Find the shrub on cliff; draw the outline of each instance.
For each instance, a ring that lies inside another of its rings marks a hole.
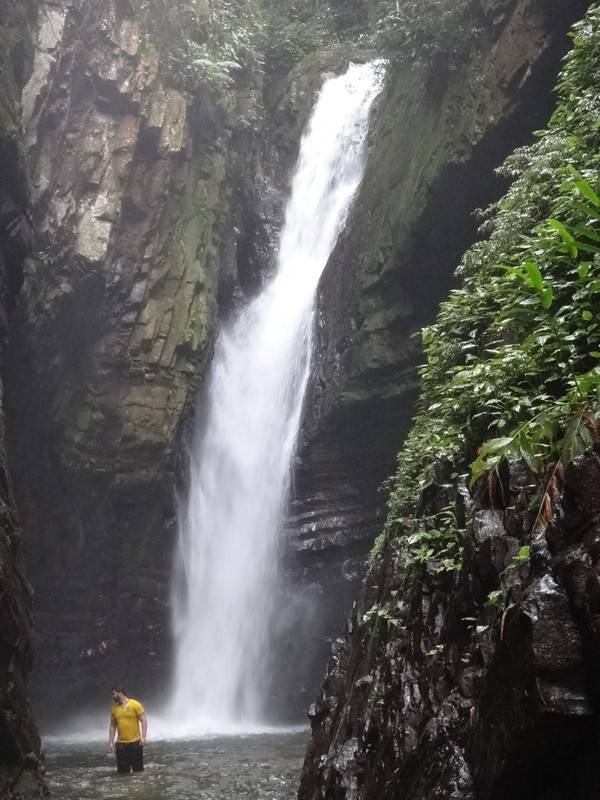
[[[429,65],[441,60],[450,65],[466,61],[477,44],[482,21],[478,3],[468,0],[390,0],[379,4],[379,11],[375,25],[374,42],[383,55],[393,63],[419,65]]]
[[[264,48],[265,22],[262,5],[258,0],[180,0],[174,3],[167,0],[137,0],[139,13],[147,19],[154,32],[154,40],[162,45],[161,62],[167,66],[172,81],[181,88],[194,93],[202,83],[208,85],[218,92],[230,88],[244,75],[252,75],[263,67],[259,57]]]
[[[266,5],[268,12],[268,29],[266,54],[267,72],[272,75],[285,75],[302,59],[320,48],[342,41],[355,40],[367,25],[367,7],[363,0],[267,0]]]
[[[484,229],[489,237],[467,252],[458,271],[464,282],[442,306],[437,321],[422,333],[427,362],[421,369],[422,391],[415,425],[399,458],[399,469],[392,483],[387,536],[407,535],[414,560],[435,561],[440,569],[455,569],[461,564],[456,522],[441,498],[452,496],[462,482],[497,473],[505,459],[524,459],[540,492],[532,501],[532,526],[552,514],[551,489],[563,466],[588,446],[597,433],[600,404],[600,114],[600,5],[596,3],[573,33],[573,46],[558,85],[560,103],[548,126],[534,145],[515,152],[501,170],[515,180],[505,197],[488,211]]]
[[[266,56],[269,72],[276,74],[286,74],[305,56],[321,47],[326,41],[325,30],[312,20],[293,19],[288,21],[276,13],[273,13],[270,19],[270,33]]]

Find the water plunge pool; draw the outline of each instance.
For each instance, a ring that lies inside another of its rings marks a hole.
[[[306,731],[290,733],[286,732],[200,739],[192,740],[150,741],[145,750],[145,769],[143,773],[121,776],[116,773],[114,755],[107,755],[105,741],[79,742],[51,739],[45,742],[47,773],[52,796],[61,800],[296,800],[301,768],[310,732]]]

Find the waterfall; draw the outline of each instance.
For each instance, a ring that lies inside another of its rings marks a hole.
[[[268,656],[275,613],[274,598],[280,582],[278,545],[289,486],[290,468],[301,419],[303,399],[309,375],[314,298],[319,278],[344,224],[350,203],[362,177],[364,149],[370,106],[381,89],[381,67],[377,64],[351,65],[345,75],[325,81],[302,141],[280,240],[277,270],[260,294],[220,332],[206,390],[198,410],[194,435],[189,451],[190,483],[188,495],[181,507],[179,530],[180,556],[174,582],[175,680],[169,715],[192,733],[232,730],[236,725],[253,727],[263,719]]]

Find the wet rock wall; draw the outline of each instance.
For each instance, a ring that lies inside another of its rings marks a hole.
[[[314,621],[305,635],[311,646],[299,645],[296,663],[302,663],[302,653],[310,653],[309,666],[304,661],[305,689],[319,680],[334,631],[342,628],[349,601],[358,594],[364,558],[383,523],[386,492],[379,489],[394,469],[396,454],[409,428],[417,390],[416,366],[421,358],[416,332],[434,317],[438,306],[453,284],[453,269],[461,254],[477,237],[476,209],[485,207],[502,193],[504,184],[493,172],[510,152],[545,124],[553,108],[552,89],[568,44],[567,30],[582,15],[587,3],[559,2],[551,6],[538,0],[521,0],[509,3],[482,2],[483,24],[479,54],[461,64],[390,67],[387,84],[374,120],[365,175],[346,228],[323,275],[319,289],[314,374],[297,466],[289,530],[294,579],[301,588],[305,611]]]
[[[466,524],[467,540],[461,578],[427,571],[420,575],[407,574],[403,553],[386,549],[366,580],[359,608],[355,607],[343,637],[336,640],[320,696],[310,711],[313,730],[299,798],[457,798],[487,800],[538,798],[591,800],[600,790],[594,766],[597,753],[597,569],[599,458],[597,447],[569,468],[553,521],[543,534],[531,535],[529,481],[526,469],[515,465],[505,477],[505,506],[492,508],[482,495],[471,497],[466,487],[457,502],[458,519]],[[483,607],[488,593],[498,586],[501,576],[509,587],[509,600],[500,615],[493,606]],[[392,624],[384,617],[369,616],[368,609],[381,607],[385,598],[399,611]],[[515,566],[514,556],[525,543],[531,547],[531,561]]]
[[[313,732],[299,794],[299,798],[470,798],[594,798],[599,790],[593,766],[599,746],[597,723],[597,548],[599,487],[597,422],[590,412],[589,436],[578,450],[562,456],[537,477],[524,463],[512,457],[469,489],[469,466],[482,440],[494,434],[466,419],[467,450],[459,468],[448,451],[457,443],[451,432],[449,450],[424,450],[425,470],[418,454],[413,497],[399,480],[411,474],[411,444],[400,454],[405,460],[395,481],[387,533],[374,547],[361,597],[348,622],[344,637],[336,640],[321,693],[310,711]],[[510,209],[512,228],[496,226],[492,235],[516,250],[522,243],[523,225],[533,229],[546,212],[535,204],[533,217],[521,214],[540,175],[550,175],[562,189],[563,157],[573,139],[570,124],[582,130],[580,158],[584,165],[596,159],[596,100],[594,78],[598,64],[598,8],[595,3],[586,22],[579,25],[569,66],[560,81],[561,104],[542,143],[519,153],[526,166],[497,213]],[[443,554],[415,546],[441,535],[447,513],[451,531],[465,543],[457,563],[442,563],[453,544],[445,537]],[[469,284],[452,298],[459,302],[483,293],[490,261],[499,255],[482,247],[491,259],[480,263],[482,283],[469,295]],[[437,423],[430,395],[425,394],[418,419],[433,436]],[[440,380],[432,383],[432,355],[423,382],[439,398],[445,398],[444,366],[436,373]],[[464,307],[465,325],[456,335],[462,344],[471,330],[477,335],[477,311],[470,315],[467,302]],[[448,336],[460,313],[440,324],[453,300],[449,301],[435,326],[436,336]],[[594,98],[588,116],[568,113],[580,97]],[[552,153],[547,171],[535,170],[546,153]]]
[[[312,17],[327,20],[326,36],[337,33],[333,45],[315,36],[315,51],[243,76],[224,97],[206,82],[190,92],[168,71],[168,45],[134,2],[48,0],[39,15],[33,73],[25,86],[23,104],[32,186],[34,240],[24,267],[23,293],[12,316],[13,337],[7,366],[10,454],[27,546],[28,571],[36,590],[37,661],[33,690],[45,716],[53,718],[67,696],[76,708],[99,702],[114,677],[131,682],[147,697],[165,690],[170,661],[169,588],[175,531],[174,482],[185,472],[180,443],[210,359],[217,317],[257,289],[270,264],[300,133],[324,73],[344,69],[349,59],[372,57],[354,44],[369,19],[369,3],[294,4],[295,21],[309,27]],[[486,65],[475,73],[470,65],[434,76],[419,68],[392,75],[372,135],[366,176],[353,216],[324,277],[319,304],[316,374],[296,470],[286,560],[293,601],[285,625],[273,705],[301,714],[318,682],[329,643],[357,591],[363,556],[381,523],[379,485],[392,468],[395,453],[406,430],[415,394],[414,366],[420,356],[410,335],[432,316],[451,281],[443,266],[476,235],[468,214],[500,191],[491,174],[505,153],[543,123],[567,24],[576,9],[561,4],[550,14],[541,3],[523,1],[505,6],[486,2],[492,20]]]
[[[175,484],[186,481],[183,445],[196,398],[210,362],[217,319],[257,290],[272,264],[290,176],[303,127],[325,71],[346,69],[350,43],[327,47],[274,76],[268,92],[263,71],[241,72],[225,90],[200,79],[192,91],[170,70],[170,48],[180,46],[143,14],[144,3],[48,1],[38,16],[34,68],[24,91],[23,107],[33,194],[33,251],[25,263],[23,289],[12,318],[13,338],[8,366],[11,461],[26,535],[28,571],[35,588],[37,658],[32,690],[43,721],[98,706],[114,678],[130,683],[146,699],[165,694],[170,673],[170,584],[176,531]],[[274,709],[287,703],[288,683],[275,692]]]
[[[220,275],[227,297],[238,280],[238,200],[246,146],[245,129],[259,93],[252,76],[229,97],[229,108],[219,107],[210,86],[200,84],[194,95],[176,87],[164,69],[166,57],[135,5],[104,0],[98,3],[46,3],[39,14],[34,71],[24,91],[24,110],[32,186],[34,245],[24,267],[23,289],[12,320],[13,338],[7,371],[11,458],[26,536],[28,571],[36,589],[37,664],[33,689],[50,717],[69,695],[74,707],[105,697],[112,679],[130,680],[146,696],[167,680],[169,655],[169,580],[174,541],[174,476],[180,432],[212,354]]]
[[[32,643],[32,599],[30,586],[25,575],[21,526],[17,513],[8,469],[5,438],[4,383],[0,387],[0,545],[0,793],[4,798],[13,788],[37,794],[35,775],[41,775],[39,768],[40,741],[30,708],[27,683],[33,660]],[[34,9],[33,3],[5,3],[0,10],[0,173],[2,177],[0,184],[0,360],[4,361],[8,335],[8,318],[21,284],[23,260],[31,246],[30,195],[20,120],[20,93],[32,59],[30,30]]]

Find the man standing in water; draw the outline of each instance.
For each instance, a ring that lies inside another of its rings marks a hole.
[[[111,709],[111,716],[108,745],[109,752],[116,752],[117,769],[119,773],[127,774],[131,771],[136,772],[143,771],[143,748],[146,744],[147,720],[143,705],[136,700],[127,697],[122,686],[115,686],[112,690],[112,698],[114,703]],[[115,746],[115,734],[118,730],[118,738]]]

